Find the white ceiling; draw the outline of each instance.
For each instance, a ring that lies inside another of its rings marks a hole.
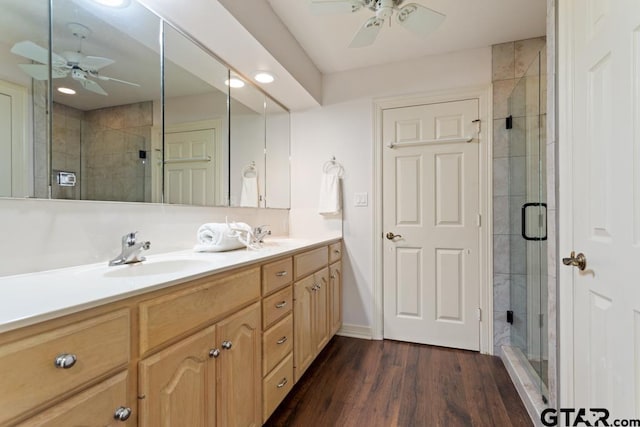
[[[546,0],[409,0],[402,4],[417,3],[445,14],[447,18],[438,30],[426,38],[418,38],[392,21],[391,28],[386,22],[373,46],[357,49],[351,49],[347,47],[355,34],[373,12],[367,9],[352,13],[333,15],[312,15],[308,0],[267,0],[272,8],[323,74],[418,58],[424,56],[488,46],[504,42],[541,36],[545,34],[546,16]]]

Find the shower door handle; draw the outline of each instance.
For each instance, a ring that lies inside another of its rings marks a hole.
[[[521,234],[524,239],[530,241],[543,241],[547,240],[547,222],[546,218],[547,214],[547,204],[542,202],[537,202],[533,203],[526,203],[522,205],[521,212]],[[539,237],[528,236],[526,230],[526,212],[527,208],[534,206],[544,207],[544,235]]]

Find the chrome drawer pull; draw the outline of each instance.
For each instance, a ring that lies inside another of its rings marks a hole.
[[[330,279],[333,280],[337,277],[333,274],[331,276],[330,274]]]
[[[288,304],[287,303],[286,301],[282,301],[282,302],[276,304],[275,307],[275,308],[279,309],[284,307]]]
[[[281,388],[285,386],[288,382],[288,381],[286,377],[278,384],[277,383],[277,388]]]
[[[280,272],[276,272],[275,275],[279,277],[282,277],[287,275],[287,271],[278,271]]]
[[[340,254],[340,250],[334,250],[335,255],[336,254]]]
[[[232,342],[230,341],[223,341],[222,346],[224,349],[228,350],[232,348]]]
[[[277,341],[278,346],[279,345],[285,343],[287,341],[287,337],[285,336],[282,337],[282,338]]]
[[[217,348],[213,349],[211,349],[209,353],[209,357],[212,358],[217,358],[220,354],[220,350]]]
[[[114,414],[114,419],[115,419],[119,421],[124,421],[128,420],[132,412],[131,408],[121,406],[121,407],[117,408]]]
[[[56,357],[56,358],[54,362],[56,368],[67,369],[68,369],[74,366],[77,360],[77,356],[74,354],[61,354]]]

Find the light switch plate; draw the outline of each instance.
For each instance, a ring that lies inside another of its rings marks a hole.
[[[368,206],[368,193],[364,192],[362,193],[355,193],[354,196],[354,206],[359,207],[364,207]]]

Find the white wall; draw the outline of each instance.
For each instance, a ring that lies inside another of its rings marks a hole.
[[[373,324],[373,209],[373,99],[381,97],[427,93],[447,89],[491,84],[491,48],[478,49],[422,58],[417,60],[332,74],[323,79],[325,106],[305,111],[292,113],[292,206],[290,222],[291,235],[307,235],[319,230],[337,232],[338,224],[317,214],[317,192],[323,163],[333,156],[344,166],[345,174],[343,181],[344,227],[344,324],[371,328]],[[353,199],[356,192],[366,192],[369,196],[369,207],[353,207]]]
[[[0,199],[0,234],[2,241],[0,248],[0,276],[38,271],[99,262],[106,262],[119,254],[121,245],[121,236],[131,231],[139,231],[139,238],[152,242],[149,254],[191,249],[195,244],[197,227],[206,222],[224,222],[226,216],[232,221],[242,221],[254,226],[268,223],[274,235],[288,235],[288,210],[240,208],[211,208],[153,204],[56,200],[16,199]]]

